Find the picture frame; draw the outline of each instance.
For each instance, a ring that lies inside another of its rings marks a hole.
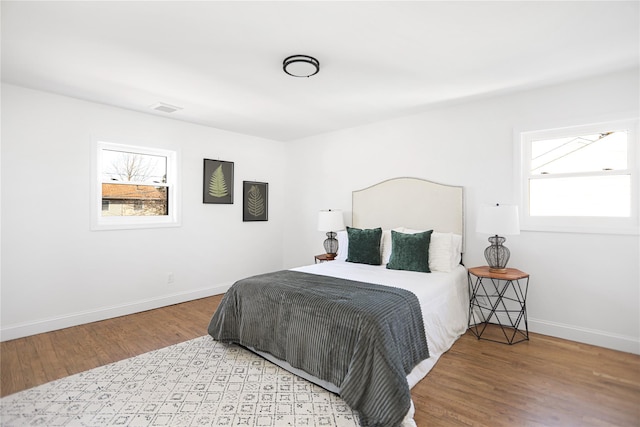
[[[251,181],[243,181],[243,222],[258,221],[268,221],[268,183]]]
[[[203,172],[203,203],[210,204],[234,204],[234,163],[227,161],[208,159],[204,159]]]

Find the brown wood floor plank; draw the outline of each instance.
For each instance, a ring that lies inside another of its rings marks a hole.
[[[531,340],[510,346],[478,340],[468,332],[454,344],[450,351],[444,354],[430,374],[413,388],[412,393],[416,407],[415,421],[419,427],[458,426],[607,426],[640,427],[640,356],[530,333]],[[223,296],[219,295],[159,309],[0,343],[0,395],[5,396],[55,379],[205,335],[208,322]]]
[[[510,346],[479,340],[467,333],[440,360],[432,372],[413,389],[412,393],[417,399],[420,412],[418,425],[433,426],[463,425],[496,426],[538,425],[543,426],[640,426],[640,356],[582,344],[531,333],[531,341]]]

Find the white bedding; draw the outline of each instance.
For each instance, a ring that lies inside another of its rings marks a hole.
[[[410,389],[414,387],[434,366],[441,355],[448,350],[459,337],[466,331],[468,323],[468,285],[466,268],[460,265],[449,273],[435,271],[430,273],[395,270],[389,270],[383,265],[378,266],[345,262],[338,260],[291,269],[292,270],[402,288],[413,292],[418,298],[421,307],[430,357],[417,365],[407,377]],[[292,367],[287,363],[266,353],[259,352],[262,356],[286,369],[331,391],[339,394],[339,388],[335,385],[328,383]],[[412,407],[404,421],[402,426],[415,426]]]

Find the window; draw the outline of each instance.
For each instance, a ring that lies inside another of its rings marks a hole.
[[[96,180],[93,191],[92,214],[92,230],[159,227],[180,225],[178,221],[176,171],[177,155],[174,151],[118,144],[100,141],[96,143],[96,151],[94,157],[93,174]]]
[[[618,233],[638,233],[638,201],[637,120],[613,122],[559,129],[525,132],[520,133],[519,159],[520,163],[520,195],[523,229],[546,231],[564,231]]]

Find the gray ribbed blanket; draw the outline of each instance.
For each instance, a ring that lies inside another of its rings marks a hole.
[[[394,427],[400,424],[410,407],[410,392],[406,377],[416,364],[429,357],[420,306],[417,297],[412,293],[402,289],[287,270],[255,276],[236,282],[224,296],[208,327],[209,334],[216,340],[235,343],[269,353],[319,378],[337,385],[341,396],[359,414],[362,426]]]

